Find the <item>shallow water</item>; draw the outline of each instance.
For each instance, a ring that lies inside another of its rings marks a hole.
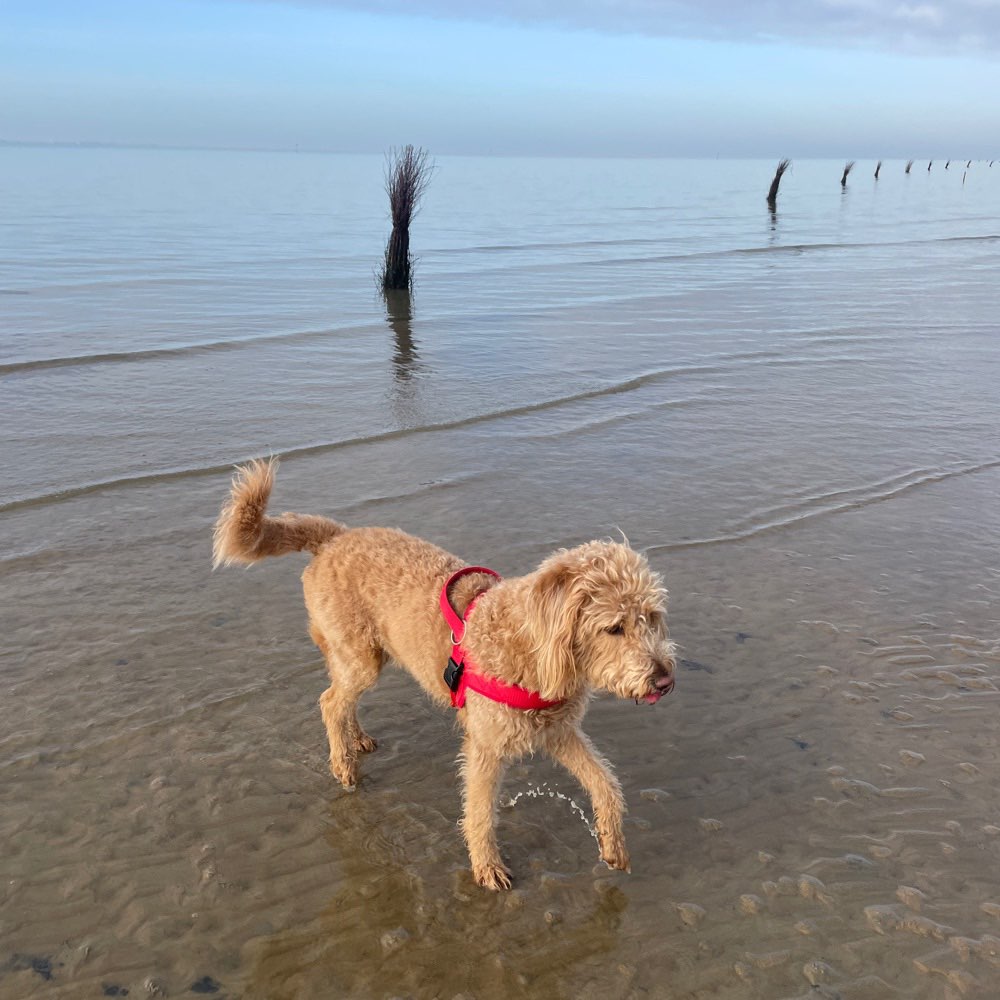
[[[212,993],[227,998],[395,997],[940,998],[995,995],[1000,978],[1000,691],[1000,470],[996,274],[1000,259],[1000,172],[984,163],[947,171],[860,164],[842,193],[837,162],[796,162],[772,219],[763,202],[773,163],[722,161],[442,160],[413,233],[420,264],[414,300],[382,303],[372,277],[386,231],[379,158],[147,151],[6,149],[0,160],[0,513],[4,542],[0,563],[0,998]],[[329,776],[316,699],[324,686],[321,660],[307,638],[298,580],[303,556],[210,574],[210,531],[233,462],[268,452],[284,454],[274,505],[407,529],[508,574],[526,571],[554,547],[623,531],[665,576],[684,662],[676,691],[654,709],[598,698],[585,727],[618,769],[629,804],[630,877],[601,867],[574,782],[542,759],[527,760],[507,778],[499,835],[517,887],[501,897],[474,888],[457,830],[456,731],[403,674],[391,672],[361,706],[365,727],[381,741],[356,794],[342,793]]]

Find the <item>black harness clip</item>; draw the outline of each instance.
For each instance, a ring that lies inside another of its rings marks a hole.
[[[444,679],[447,686],[452,692],[457,692],[464,667],[464,663],[462,664],[456,663],[454,659],[449,657],[447,666],[444,671]]]

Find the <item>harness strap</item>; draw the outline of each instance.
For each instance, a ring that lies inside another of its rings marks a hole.
[[[562,704],[562,700],[546,700],[539,693],[517,685],[510,684],[476,671],[461,643],[464,637],[468,620],[478,599],[486,590],[477,593],[466,609],[464,616],[460,617],[450,602],[449,593],[452,584],[463,576],[479,573],[488,575],[500,580],[499,574],[487,568],[474,566],[461,569],[450,576],[441,591],[440,604],[444,617],[451,630],[453,646],[450,659],[444,673],[445,682],[451,693],[452,706],[459,709],[465,706],[467,689],[471,689],[494,701],[522,711],[545,709]]]
[[[468,662],[460,678],[462,703],[464,704],[465,688],[469,688],[492,700],[522,711],[545,709],[562,704],[562,700],[549,700],[542,698],[539,693],[517,685],[508,684],[494,677],[481,674],[470,669]]]
[[[464,576],[474,574],[485,574],[493,577],[498,580],[502,578],[494,571],[485,567],[471,566],[462,569],[451,575],[442,589],[440,597],[440,605],[446,621],[451,629],[453,644],[458,645],[464,636],[465,622],[472,610],[476,599],[485,591],[480,591],[467,608],[464,617],[460,617],[450,602],[449,595],[451,586],[459,579]]]

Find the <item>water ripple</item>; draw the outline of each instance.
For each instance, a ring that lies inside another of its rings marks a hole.
[[[861,359],[853,356],[839,356],[814,359],[798,357],[775,358],[768,352],[751,352],[747,355],[732,355],[718,363],[683,365],[652,370],[629,379],[553,398],[432,423],[393,429],[353,438],[318,442],[283,448],[280,453],[286,458],[305,456],[406,438],[414,435],[466,428],[483,423],[536,413],[587,400],[603,398],[634,391],[670,378],[694,375],[724,375],[735,367],[725,361],[768,367],[855,363]],[[197,466],[188,466],[98,480],[55,491],[17,498],[0,504],[0,513],[65,500],[111,488],[154,484],[179,479],[226,473],[235,465],[258,456],[245,456],[234,461]]]
[[[936,469],[917,470],[873,484],[815,495],[797,503],[774,507],[760,513],[772,515],[759,520],[747,519],[739,523],[729,532],[709,537],[654,544],[645,550],[649,553],[664,552],[738,542],[766,533],[783,529],[813,518],[837,514],[893,499],[918,488],[960,477],[979,473],[1000,467],[1000,458],[978,463],[962,463],[955,466]]]

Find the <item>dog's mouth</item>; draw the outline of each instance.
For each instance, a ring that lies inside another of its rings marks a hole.
[[[656,678],[653,683],[653,689],[644,695],[636,699],[637,704],[643,703],[652,705],[657,703],[663,696],[670,693],[673,689],[675,685],[673,676],[664,675]]]

